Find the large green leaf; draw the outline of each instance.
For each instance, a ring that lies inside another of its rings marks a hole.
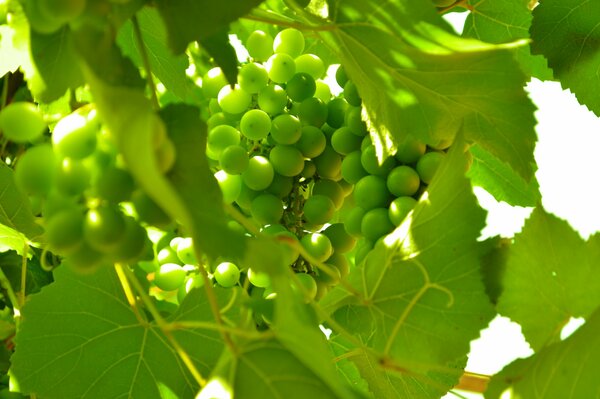
[[[158,8],[164,19],[169,35],[170,46],[175,53],[182,53],[189,43],[209,37],[225,28],[230,23],[249,12],[253,8],[259,5],[264,0],[234,0],[220,1],[172,0],[157,0]]]
[[[528,39],[532,16],[529,7],[530,0],[507,0],[501,1],[469,0],[466,5],[470,11],[464,26],[463,36],[476,38],[489,43],[505,43],[521,39]],[[552,70],[548,68],[546,59],[539,55],[532,55],[529,45],[517,49],[515,55],[526,74],[544,80],[552,79]]]
[[[235,50],[229,41],[229,30],[226,28],[198,41],[203,49],[213,58],[215,63],[220,67],[228,81],[232,85],[237,82],[238,64],[237,56]]]
[[[586,242],[564,221],[546,212],[539,206],[534,211],[526,223],[521,233],[516,236],[514,243],[509,250],[504,279],[504,289],[498,304],[498,312],[521,324],[523,333],[533,349],[537,350],[550,343],[559,339],[561,328],[573,317],[588,317],[600,304],[600,234],[593,236]]]
[[[600,14],[600,2],[593,0],[544,0],[534,9],[533,20],[530,30],[532,41],[532,50],[534,54],[543,54],[548,60],[549,66],[554,70],[554,74],[561,82],[563,88],[571,90],[581,103],[585,105],[597,115],[600,115],[600,99],[597,94],[597,88],[600,84],[600,76],[597,69],[600,64],[600,31],[598,27],[598,21]]]
[[[28,295],[34,293],[39,292],[41,288],[49,284],[53,281],[51,273],[43,269],[40,264],[39,258],[34,256],[27,260],[25,277],[26,279],[25,294]],[[20,291],[22,275],[23,258],[15,251],[0,253],[0,265],[8,280],[16,292]]]
[[[414,397],[433,398],[450,388],[460,374],[455,365],[468,354],[470,340],[474,339],[494,314],[481,280],[479,258],[481,251],[477,239],[485,220],[485,213],[478,206],[468,181],[464,176],[465,158],[461,150],[454,148],[434,178],[426,194],[419,202],[410,217],[367,257],[365,262],[350,273],[349,281],[358,294],[353,295],[340,288],[329,294],[322,303],[328,310],[335,311],[335,319],[376,354],[359,347],[360,355],[347,357],[356,364],[374,392],[396,392],[393,397]],[[422,390],[422,396],[411,396],[424,384],[433,389]],[[395,379],[382,377],[382,373],[397,374]],[[381,367],[386,362],[390,367]]]
[[[104,268],[91,275],[79,275],[64,266],[55,270],[55,283],[46,287],[39,293],[31,296],[22,310],[22,323],[16,338],[16,351],[12,359],[11,372],[23,393],[34,393],[43,398],[109,398],[124,397],[145,399],[163,397],[194,398],[198,386],[165,336],[154,322],[141,323],[129,306],[116,273],[113,268]],[[180,330],[176,335],[181,346],[195,361],[197,369],[206,376],[215,365],[223,347],[218,332],[202,330]],[[194,320],[209,321],[212,317],[208,301],[201,290],[193,290],[170,321]],[[220,291],[219,295],[222,305],[230,294]]]
[[[337,24],[317,32],[337,53],[349,76],[355,83],[364,102],[371,126],[378,136],[384,151],[394,151],[390,141],[402,142],[409,134],[434,145],[453,140],[462,124],[467,140],[477,142],[489,152],[510,166],[528,181],[533,175],[533,150],[535,141],[533,105],[523,88],[526,78],[513,58],[513,51],[505,47],[483,43],[472,39],[462,39],[455,36],[427,2],[404,2],[397,0],[382,2],[375,0],[339,0],[337,6]]]
[[[600,384],[598,384],[598,371],[600,364],[600,309],[594,312],[583,326],[564,341],[553,344],[527,359],[520,359],[511,364],[492,379],[485,395],[486,399],[498,399],[505,390],[511,387],[514,394],[510,397],[533,399],[595,398],[600,397]]]

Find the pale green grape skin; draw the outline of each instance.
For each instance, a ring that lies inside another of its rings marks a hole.
[[[215,178],[216,178],[223,195],[223,202],[229,204],[237,200],[241,193],[243,183],[242,182],[242,177],[239,175],[235,175],[229,174],[222,170],[215,173]]]
[[[228,262],[221,262],[216,268],[214,273],[214,277],[217,283],[223,287],[228,288],[235,286],[238,282],[240,277],[240,271],[238,267],[234,263]]]
[[[366,212],[361,222],[361,232],[364,237],[372,241],[376,241],[380,237],[385,235],[392,231],[395,226],[392,223],[389,218],[387,208],[375,208]]]
[[[390,199],[390,194],[387,188],[386,181],[385,179],[379,176],[371,175],[367,175],[358,181],[355,186],[353,194],[356,205],[367,211],[374,208],[386,207]]]
[[[47,220],[45,227],[45,234],[48,244],[52,250],[62,255],[65,255],[74,250],[83,243],[83,229],[84,217],[82,211],[76,207],[72,207],[59,212]]]
[[[340,173],[342,160],[341,156],[330,146],[326,146],[323,152],[317,157],[313,160],[315,163],[319,176],[323,178],[336,179]]]
[[[333,248],[329,239],[324,234],[318,233],[311,233],[307,234],[301,238],[300,243],[309,254],[318,261],[323,262],[329,258],[333,252]]]
[[[218,102],[224,112],[232,114],[240,114],[248,109],[252,100],[251,94],[248,93],[241,89],[238,84],[233,87],[226,85],[218,92]]]
[[[270,193],[280,198],[283,198],[290,194],[293,188],[294,180],[290,177],[284,176],[278,173],[275,173],[274,177],[272,182],[266,190]]]
[[[238,82],[241,89],[250,94],[258,93],[261,89],[267,86],[269,78],[267,70],[261,65],[254,63],[247,63],[240,68],[238,75]]]
[[[176,264],[182,264],[182,263],[177,255],[176,250],[169,246],[165,246],[165,247],[157,251],[156,259],[159,265],[171,263]]]
[[[186,237],[178,242],[176,250],[177,256],[181,262],[185,264],[189,264],[193,265],[198,264],[198,261],[195,254],[192,238]]]
[[[335,98],[328,102],[327,106],[328,108],[327,121],[326,121],[328,125],[336,129],[342,127],[345,122],[346,112],[349,106],[347,102],[342,98]]]
[[[292,57],[297,57],[301,55],[304,49],[305,43],[304,36],[301,31],[293,28],[288,28],[279,32],[276,36],[273,43],[273,49],[275,53],[283,53],[288,55]]]
[[[209,132],[211,130],[215,127],[221,125],[231,125],[230,121],[225,114],[221,111],[214,113],[208,118],[207,122],[207,126]]]
[[[405,196],[403,197],[398,197],[392,201],[389,207],[388,215],[390,220],[395,226],[399,226],[406,217],[411,210],[416,206],[417,202],[414,198]]]
[[[13,102],[0,111],[0,130],[5,137],[11,141],[21,143],[30,142],[40,138],[47,129],[47,125],[44,120],[42,115],[34,104],[27,102]]]
[[[301,130],[302,126],[300,120],[295,116],[288,114],[281,114],[273,119],[271,125],[271,136],[275,142],[279,144],[290,145],[295,143],[300,139],[302,132]]]
[[[361,240],[357,243],[357,247],[355,253],[355,265],[357,266],[361,264],[373,248],[374,246],[372,242],[368,240],[364,239],[362,240]]]
[[[314,97],[319,99],[325,103],[329,103],[331,99],[332,95],[331,90],[328,85],[324,82],[320,80],[316,80],[316,88],[315,92]]]
[[[409,166],[403,165],[395,168],[387,175],[387,185],[388,189],[393,195],[397,197],[414,195],[418,190],[420,186],[420,178],[418,173],[412,168]]]
[[[90,183],[91,173],[83,162],[68,158],[64,158],[60,163],[56,176],[56,186],[61,193],[67,196],[76,196],[81,194],[89,187]]]
[[[340,185],[335,181],[327,179],[322,179],[314,183],[312,191],[312,195],[324,195],[328,197],[334,204],[336,210],[340,208],[344,201],[345,196],[343,191]]]
[[[422,155],[426,153],[426,145],[412,138],[409,137],[399,144],[396,152],[395,157],[399,162],[406,164],[411,164],[417,162]]]
[[[339,154],[343,155],[347,155],[351,153],[360,149],[362,138],[352,133],[349,128],[345,127],[341,127],[336,130],[333,134],[331,138],[331,145]]]
[[[429,152],[423,155],[418,161],[416,166],[416,170],[419,175],[421,180],[426,184],[430,184],[437,170],[445,157],[445,153],[439,152]]]
[[[339,65],[336,71],[335,78],[335,79],[339,86],[343,88],[348,80],[347,74],[346,74],[345,70],[342,65]]]
[[[109,253],[116,248],[125,234],[126,228],[126,221],[122,212],[117,208],[113,206],[99,206],[98,208],[90,209],[85,216],[84,227],[84,236],[88,244],[93,248],[104,253]]]
[[[266,189],[272,183],[274,176],[274,170],[272,165],[268,159],[262,156],[258,155],[251,158],[247,169],[242,174],[244,184],[253,190],[258,191]]]
[[[209,131],[207,141],[207,155],[214,157],[218,160],[225,149],[230,146],[240,145],[240,132],[232,126],[226,125],[219,125]]]
[[[380,164],[376,154],[376,150],[375,146],[371,145],[362,151],[361,158],[361,163],[363,167],[369,174],[376,175],[384,176],[388,175],[395,165],[395,159],[392,157],[388,157]]]
[[[280,221],[283,215],[284,207],[282,200],[274,195],[270,194],[262,194],[253,199],[251,206],[251,212],[254,219],[261,225],[275,224]]]
[[[315,299],[317,295],[318,289],[317,283],[315,279],[311,275],[304,273],[296,273],[295,276],[299,281],[303,288],[303,290],[298,290],[302,293],[306,292],[306,301],[308,302]],[[299,289],[295,285],[294,288]]]
[[[93,115],[85,116],[76,112],[62,118],[55,126],[52,135],[52,140],[55,151],[61,156],[76,159],[82,159],[90,155],[96,150],[97,142],[97,134],[99,131],[99,124]]]
[[[301,72],[293,75],[287,82],[286,87],[286,91],[288,96],[291,100],[296,102],[300,102],[313,96],[316,90],[316,84],[314,78],[310,75],[306,73]]]
[[[14,170],[15,181],[18,187],[23,191],[28,194],[44,196],[49,192],[54,183],[56,172],[56,158],[52,147],[48,144],[42,144],[28,149],[18,160]]]
[[[365,122],[362,118],[361,111],[362,113],[361,107],[355,107],[349,105],[346,110],[345,117],[345,123],[348,128],[355,134],[361,137],[367,136],[368,130]]]
[[[95,192],[99,197],[112,203],[117,203],[127,201],[130,199],[135,188],[135,183],[130,173],[123,169],[112,166],[101,171],[101,172],[94,184],[94,188]]]
[[[296,70],[297,73],[306,73],[313,77],[314,80],[322,78],[326,71],[325,66],[322,60],[317,55],[311,54],[303,54],[295,58]]]
[[[153,283],[159,288],[164,291],[173,291],[180,288],[184,284],[186,277],[186,272],[181,265],[173,263],[166,263],[160,266],[160,267],[155,273]]]
[[[341,278],[347,277],[350,271],[350,263],[345,255],[334,250],[334,252],[331,257],[327,261],[327,263],[334,266],[339,270]]]
[[[110,259],[119,262],[133,263],[142,256],[144,251],[149,243],[149,239],[146,231],[133,217],[126,217],[126,230],[124,236],[120,241],[118,245],[109,255]]]
[[[303,211],[305,220],[310,224],[319,225],[329,222],[332,218],[335,212],[336,208],[332,200],[328,196],[316,194],[309,197],[304,204]]]
[[[268,135],[272,125],[271,119],[265,111],[258,109],[252,109],[245,113],[240,120],[240,131],[245,137],[251,140],[260,140],[265,139]]]
[[[271,115],[275,115],[279,114],[283,112],[288,101],[287,95],[285,91],[281,86],[272,83],[267,86],[261,89],[258,94],[258,104],[261,110],[266,112]]]
[[[303,125],[310,125],[315,127],[320,128],[325,124],[327,120],[328,110],[327,105],[321,100],[315,97],[311,97],[306,99],[299,104],[298,109],[298,116]]]
[[[351,251],[354,247],[356,242],[355,238],[348,233],[344,224],[345,223],[334,223],[327,227],[323,232],[330,240],[334,249],[334,253],[345,253]]]
[[[247,167],[249,162],[249,158],[246,149],[238,145],[232,145],[225,148],[221,154],[219,161],[221,167],[226,173],[231,174],[241,174]]]
[[[256,287],[262,288],[266,288],[271,286],[271,282],[270,278],[268,274],[263,272],[257,272],[250,268],[249,267],[247,274],[248,279],[250,283]]]
[[[362,234],[361,229],[361,225],[362,219],[366,211],[358,206],[350,210],[346,217],[344,221],[344,226],[346,230],[351,236],[356,237],[360,237]]]
[[[299,140],[294,144],[302,153],[305,157],[310,158],[314,158],[320,155],[325,149],[327,142],[326,138],[323,132],[318,128],[314,126],[303,126],[301,129],[301,134]]]
[[[359,107],[361,106],[362,100],[359,95],[358,92],[356,85],[351,81],[347,81],[344,87],[344,97],[348,103],[352,106]]]
[[[280,84],[285,83],[294,76],[295,72],[295,66],[294,59],[287,54],[279,53],[275,54],[268,59],[266,66],[268,73],[269,78],[274,82]]]
[[[275,171],[282,176],[291,177],[299,175],[302,171],[304,167],[304,158],[301,152],[296,147],[281,145],[277,145],[272,148],[269,155],[269,159]]]
[[[219,67],[216,67],[211,69],[203,76],[202,81],[202,88],[205,95],[209,98],[217,98],[219,93],[222,88],[228,85],[227,79]]]
[[[256,30],[250,34],[246,42],[245,46],[249,54],[254,60],[262,62],[266,61],[273,53],[273,43],[274,39],[268,34],[260,30]]]
[[[354,151],[345,156],[342,162],[341,166],[341,170],[342,178],[346,181],[351,184],[355,184],[362,178],[368,175],[368,172],[364,170],[361,160],[361,151]]]
[[[304,167],[300,175],[302,177],[306,179],[309,179],[315,176],[316,172],[316,166],[312,160],[305,160],[304,165]]]
[[[242,181],[240,192],[235,201],[236,204],[246,212],[244,213],[250,214],[250,211],[252,200],[258,196],[260,192],[251,189]]]

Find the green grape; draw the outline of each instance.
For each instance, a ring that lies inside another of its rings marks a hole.
[[[389,207],[388,215],[390,220],[395,226],[399,226],[406,217],[410,211],[414,208],[417,202],[413,197],[403,196],[405,197],[398,197],[392,201]]]
[[[394,226],[390,220],[388,214],[388,208],[375,208],[366,212],[361,221],[361,232],[364,237],[372,241],[376,241],[380,237],[384,236],[393,230]]]
[[[320,225],[325,224],[331,220],[336,210],[334,203],[328,196],[316,194],[311,196],[305,201],[303,209],[304,218],[309,224]]]
[[[101,171],[101,172],[94,184],[95,193],[101,198],[112,203],[116,203],[128,201],[131,197],[135,188],[135,183],[130,173],[125,170],[115,166],[111,166]]]
[[[343,93],[346,100],[350,105],[355,107],[359,107],[361,106],[362,100],[359,95],[358,92],[356,85],[351,81],[347,81],[345,85],[344,86],[344,91]]]
[[[302,177],[306,179],[309,179],[313,177],[316,173],[316,166],[312,160],[305,160],[304,165],[304,167],[300,175]]]
[[[348,78],[344,68],[342,65],[339,65],[336,71],[335,75],[335,79],[339,86],[343,88],[347,82]]]
[[[96,268],[106,262],[105,255],[91,247],[87,242],[83,241],[79,246],[68,254],[65,259],[65,264],[77,270],[88,270]]]
[[[248,93],[241,89],[238,84],[233,87],[226,85],[218,92],[218,102],[223,111],[232,114],[239,114],[247,110],[251,103],[252,99],[251,94]]]
[[[386,207],[390,200],[390,194],[387,188],[386,181],[385,179],[379,176],[372,175],[368,175],[358,181],[355,186],[353,194],[356,205],[367,211],[374,208]]]
[[[347,155],[355,151],[360,150],[362,139],[351,132],[349,128],[345,127],[341,127],[334,132],[331,138],[331,145],[339,154],[343,155]]]
[[[57,153],[64,157],[69,157],[75,159],[82,159],[90,155],[95,151],[97,143],[97,134],[99,131],[99,124],[95,116],[95,112],[90,112],[87,117],[77,112],[75,112],[61,119],[56,125],[52,133],[52,142]]]
[[[250,94],[258,93],[259,90],[267,86],[269,79],[267,70],[262,65],[254,63],[247,63],[240,68],[238,75],[238,82],[241,89]]]
[[[238,282],[240,277],[240,271],[238,267],[234,263],[228,262],[221,262],[216,268],[214,273],[214,277],[217,283],[223,287],[228,288],[235,286]]]
[[[362,235],[361,230],[361,224],[363,216],[366,212],[364,209],[357,206],[351,209],[346,216],[344,221],[344,225],[347,231],[351,236],[355,237],[359,237]]]
[[[268,235],[272,235],[272,236],[276,235],[280,233],[288,232],[287,228],[281,224],[271,224],[261,228],[261,233]]]
[[[303,294],[305,293],[306,297],[305,298],[306,302],[310,302],[316,298],[318,292],[318,288],[316,280],[310,275],[305,273],[296,273],[295,275],[302,287],[301,289],[295,287],[296,282],[293,282],[293,288],[299,290]]]
[[[418,161],[416,166],[416,170],[421,180],[426,184],[430,184],[434,176],[440,165],[444,159],[446,154],[441,152],[437,152],[429,152],[423,155]]]
[[[258,155],[251,158],[247,169],[243,172],[242,176],[244,184],[253,190],[258,191],[266,189],[272,183],[274,176],[274,168],[268,159],[262,156]]]
[[[298,116],[303,125],[307,125],[314,126],[318,128],[322,127],[325,123],[327,119],[327,115],[328,111],[327,105],[321,100],[315,97],[311,97],[301,102],[298,107]]]
[[[160,289],[164,291],[173,291],[178,289],[184,284],[186,277],[186,272],[182,266],[178,264],[172,263],[166,263],[161,265],[159,269],[155,272],[153,281],[156,286]]]
[[[45,14],[49,18],[66,23],[73,20],[84,12],[86,5],[86,0],[39,0],[40,11]]]
[[[300,241],[301,244],[307,252],[309,254],[318,261],[323,262],[329,258],[333,252],[333,248],[331,243],[329,239],[324,234],[318,233],[310,233],[303,236]]]
[[[295,64],[293,58],[287,54],[282,53],[278,53],[270,57],[267,62],[266,65],[269,77],[273,82],[281,84],[285,83],[294,76],[295,72]]]
[[[134,206],[139,219],[151,225],[159,227],[167,227],[171,222],[171,218],[158,204],[145,193],[140,190],[134,192],[131,197],[131,200]]]
[[[224,150],[228,147],[238,145],[240,144],[240,132],[232,126],[226,125],[219,125],[209,131],[207,141],[207,155],[217,158],[213,159],[218,160]]]
[[[47,126],[41,114],[35,105],[29,102],[13,102],[0,111],[0,130],[7,139],[14,142],[23,143],[33,141],[41,137],[46,130]]]
[[[356,135],[362,137],[366,136],[368,134],[368,130],[365,122],[362,118],[362,109],[359,107],[350,106],[350,104],[346,110],[345,117],[345,123],[348,128]]]
[[[372,242],[368,240],[364,239],[362,240],[361,240],[357,243],[357,247],[355,253],[355,265],[357,266],[361,264],[373,248],[374,246]]]
[[[337,129],[343,126],[345,122],[346,112],[349,106],[347,102],[342,98],[333,98],[327,105],[328,110],[327,117],[327,124],[333,128]]]
[[[267,86],[261,89],[258,94],[258,99],[257,99],[260,109],[272,115],[276,115],[283,112],[287,104],[288,100],[286,92],[281,86],[272,83]]]
[[[265,111],[258,109],[253,109],[245,113],[240,120],[240,131],[245,137],[251,140],[261,140],[266,138],[271,128],[271,119]]]
[[[365,136],[364,135],[363,140],[361,143],[361,149],[360,147],[361,152],[366,150],[369,147],[373,145],[370,136]]]
[[[240,193],[235,201],[236,204],[245,211],[246,214],[250,215],[251,204],[253,199],[260,194],[259,192],[251,189],[245,184],[242,182]]]
[[[303,126],[301,129],[301,134],[299,140],[295,144],[296,148],[298,148],[305,157],[310,158],[314,158],[320,155],[324,150],[326,146],[327,141],[325,136],[322,131],[318,128],[314,126]]]
[[[341,166],[342,160],[340,155],[331,147],[327,145],[323,152],[317,157],[314,160],[319,176],[323,178],[333,179],[337,178],[341,171]]]
[[[314,184],[312,191],[312,195],[324,195],[328,197],[334,204],[336,210],[340,208],[344,201],[344,194],[341,187],[336,181],[325,179],[321,179]]]
[[[124,237],[120,240],[118,245],[109,255],[111,259],[117,262],[132,263],[138,260],[143,255],[144,251],[149,243],[149,239],[146,230],[133,218],[128,216],[126,219],[126,227]]]
[[[57,190],[51,190],[48,194],[44,199],[42,206],[42,214],[45,219],[48,220],[56,214],[64,210],[70,209],[78,207],[78,203],[79,198],[73,197],[69,197],[65,196]]]
[[[352,193],[354,189],[354,185],[350,183],[349,183],[343,179],[341,179],[337,181],[338,185],[340,186],[345,197],[347,197]]]
[[[65,255],[74,250],[83,243],[83,229],[84,217],[82,211],[76,207],[71,207],[57,213],[50,218],[46,218],[47,222],[45,226],[45,233],[48,244],[52,250],[62,255]]]
[[[319,99],[325,103],[328,103],[331,99],[332,95],[331,90],[328,85],[324,81],[318,80],[316,82],[316,88],[314,96],[315,97]]]
[[[295,58],[296,72],[299,73],[306,73],[310,75],[314,80],[322,78],[326,71],[325,65],[321,59],[317,55],[311,54],[303,54]]]
[[[249,162],[249,158],[245,148],[238,145],[229,146],[222,151],[219,161],[220,166],[223,170],[229,174],[241,174],[247,167]]]
[[[284,176],[278,173],[275,173],[274,177],[272,182],[266,190],[270,193],[280,198],[283,198],[290,194],[293,188],[294,181],[292,177]]]
[[[313,96],[316,90],[316,84],[314,78],[310,75],[306,73],[301,72],[294,75],[287,81],[286,90],[288,96],[291,100],[296,102],[300,102]]]
[[[334,249],[334,253],[331,256],[327,261],[327,264],[334,266],[337,268],[340,274],[341,278],[347,277],[350,271],[350,265],[348,260],[344,254],[340,253]]]
[[[362,178],[368,175],[368,172],[364,170],[361,160],[361,151],[354,151],[345,156],[343,160],[341,166],[341,170],[342,178],[346,181],[351,184],[355,184]]]
[[[178,243],[176,248],[176,252],[177,256],[182,263],[187,264],[194,265],[198,264],[198,261],[195,252],[192,238],[187,237],[181,239]]]
[[[286,229],[285,231],[274,234],[278,241],[279,241],[283,244],[281,246],[283,258],[283,264],[287,266],[292,265],[297,260],[299,256],[299,250],[294,246],[298,246],[298,239],[296,235]]]
[[[418,161],[421,156],[426,153],[426,145],[411,137],[407,137],[403,142],[399,144],[395,157],[399,162],[406,164],[411,164]]]
[[[376,154],[376,150],[375,146],[371,145],[362,151],[361,158],[361,163],[363,167],[369,174],[376,175],[385,176],[394,168],[395,164],[395,160],[392,156],[387,158],[380,164]]]
[[[420,178],[418,173],[412,168],[409,166],[403,165],[395,168],[390,172],[387,178],[387,185],[388,189],[393,195],[397,197],[414,195],[418,190],[420,186]]]
[[[216,113],[222,112],[222,109],[218,103],[218,99],[216,98],[211,98],[209,101],[209,111],[211,115],[215,114]]]
[[[104,253],[108,253],[115,249],[123,238],[126,230],[126,223],[124,215],[119,209],[113,206],[99,206],[98,208],[90,209],[86,214],[83,228],[86,241],[92,248]]]
[[[221,125],[232,125],[226,115],[222,112],[216,112],[211,115],[207,121],[207,127],[208,131],[212,130],[215,127]]]
[[[341,274],[338,268],[331,264],[327,263],[326,264],[328,272],[323,270],[319,270],[319,274],[317,277],[319,281],[325,284],[330,287],[338,284],[341,279]]]
[[[242,177],[239,175],[229,174],[223,170],[215,172],[215,177],[222,192],[223,196],[223,202],[229,204],[237,200],[241,193],[242,187]]]
[[[24,154],[20,156],[15,167],[14,175],[16,184],[23,192],[33,195],[45,196],[53,185],[56,173],[56,159],[52,147],[47,144],[43,144],[28,149]]]
[[[296,143],[300,138],[302,133],[301,128],[302,128],[300,120],[295,116],[288,114],[281,114],[274,118],[271,125],[271,136],[275,142],[279,144],[290,145]]]
[[[296,147],[281,145],[277,145],[272,148],[269,155],[269,159],[275,171],[281,175],[291,177],[299,175],[302,171],[304,166],[304,158],[301,152]]]
[[[90,182],[90,172],[84,163],[80,161],[69,159],[71,158],[64,158],[58,168],[56,175],[56,186],[59,191],[66,196],[77,196],[82,194],[87,187],[88,189]]]
[[[200,276],[196,276],[188,277],[182,286],[180,286],[177,292],[177,298],[179,305],[183,302],[185,298],[190,291],[195,288],[199,288],[203,287],[204,283],[204,279]]]
[[[228,86],[228,81],[220,67],[215,67],[206,72],[202,79],[202,88],[204,93],[206,97],[211,98],[217,98],[219,93],[223,87]]]
[[[176,251],[170,246],[166,246],[161,249],[157,251],[156,259],[159,265],[171,263],[179,264],[182,263],[177,255]]]
[[[292,57],[297,57],[303,52],[305,44],[304,36],[301,31],[293,28],[288,28],[279,32],[276,36],[273,43],[273,49],[275,53],[283,53],[288,55]]]
[[[281,219],[283,215],[283,203],[281,199],[271,194],[260,194],[251,202],[251,212],[253,217],[259,224],[264,225],[278,223]]]
[[[350,235],[347,231],[344,223],[334,223],[327,227],[322,233],[327,236],[330,240],[334,249],[335,253],[345,253],[351,251],[354,247],[356,242],[355,238]]]
[[[64,21],[56,20],[45,14],[42,9],[39,1],[28,1],[23,4],[24,9],[29,25],[33,31],[42,34],[48,35],[56,32],[64,25]]]
[[[265,288],[271,286],[271,282],[270,278],[268,274],[263,272],[257,272],[255,271],[251,268],[249,268],[247,274],[248,279],[252,285],[253,284],[256,287]]]
[[[268,34],[260,30],[256,30],[250,34],[246,42],[245,46],[249,54],[254,60],[262,62],[266,61],[273,53],[273,38]]]

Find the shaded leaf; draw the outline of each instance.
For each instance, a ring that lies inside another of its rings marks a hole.
[[[220,67],[231,86],[237,82],[237,76],[238,62],[236,53],[229,40],[228,33],[228,29],[224,29],[198,41],[200,44],[213,59],[216,64]]]
[[[35,256],[27,260],[26,269],[26,281],[25,294],[28,295],[38,292],[45,286],[49,284],[53,281],[52,274],[41,267],[39,260],[40,259]],[[19,292],[21,286],[22,264],[22,257],[14,251],[10,251],[0,254],[0,266],[8,279],[15,292]]]

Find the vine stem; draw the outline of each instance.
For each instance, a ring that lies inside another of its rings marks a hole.
[[[137,278],[129,268],[127,265],[115,264],[118,273],[122,273],[127,277],[124,282],[124,290],[127,292],[131,292],[131,287],[128,285],[131,284],[140,297],[142,301],[156,322],[158,326],[167,338],[198,384],[203,388],[207,383],[205,379],[198,370],[189,356],[172,334],[168,327],[168,324],[160,314],[154,305],[151,299],[145,291]]]
[[[484,393],[486,390],[492,376],[471,372],[466,370],[461,377],[458,384],[453,388],[466,391],[481,393]]]
[[[150,91],[151,99],[154,109],[157,110],[160,108],[159,102],[157,96],[157,91],[152,74],[152,70],[140,26],[137,17],[134,15],[131,19],[133,24],[134,32],[138,46],[140,55],[142,59],[143,64],[146,71],[146,77],[147,81]]]
[[[22,257],[21,272],[21,280],[20,295],[19,297],[20,301],[19,305],[22,307],[24,305],[26,293],[27,270],[27,257],[29,250],[29,245],[25,241],[24,245]]]
[[[17,329],[18,329],[21,313],[20,311],[21,307],[20,303],[10,282],[1,267],[0,270],[0,284],[2,288],[6,290],[8,297],[13,307],[15,322]]]
[[[260,339],[274,336],[273,332],[255,332],[241,329],[234,327],[230,327],[209,322],[197,321],[179,321],[167,323],[165,326],[167,330],[173,331],[181,329],[202,329],[222,332],[226,332],[230,334],[253,339]]]

